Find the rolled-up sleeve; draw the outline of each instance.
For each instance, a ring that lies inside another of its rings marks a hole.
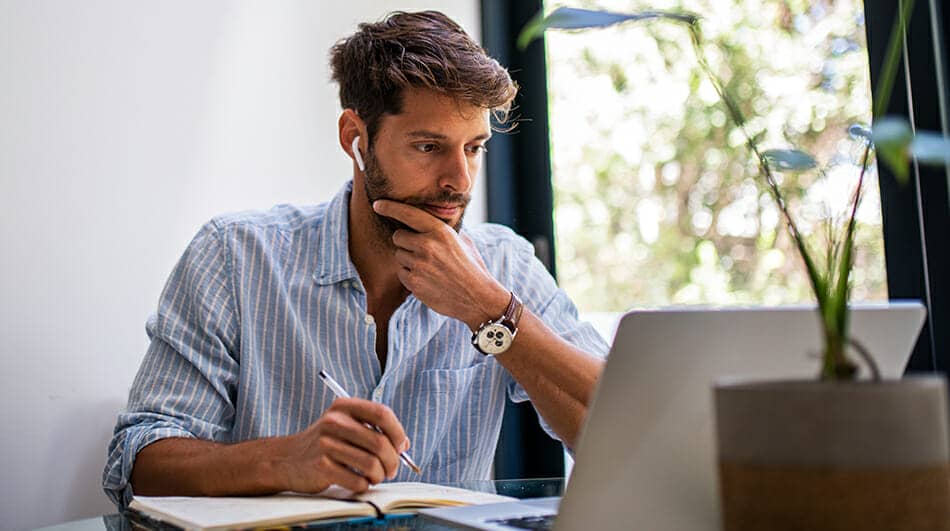
[[[555,281],[544,266],[534,255],[532,246],[525,241],[513,255],[517,257],[513,263],[511,285],[517,286],[518,293],[528,308],[559,336],[579,349],[595,357],[605,358],[609,347],[597,330],[590,324],[579,319],[577,308],[565,291],[558,287]],[[514,402],[523,402],[531,399],[522,386],[512,379],[509,388],[509,395]],[[554,439],[561,440],[540,414],[537,414],[542,428]]]
[[[109,449],[103,476],[103,489],[122,511],[131,500],[132,490],[129,482],[136,455],[145,446],[164,438],[196,438],[208,440],[225,440],[233,423],[235,393],[239,372],[238,356],[239,318],[236,311],[233,280],[231,276],[228,250],[216,225],[212,222],[205,226],[192,241],[173,271],[161,295],[157,313],[147,322],[146,329],[151,342],[130,391],[127,409],[119,415]]]

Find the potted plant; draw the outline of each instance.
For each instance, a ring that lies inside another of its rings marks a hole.
[[[653,10],[627,14],[560,7],[546,15],[542,13],[526,25],[518,41],[522,48],[549,29],[599,28],[625,22],[665,20],[686,26],[700,69],[714,86],[732,122],[744,135],[746,144],[756,161],[764,184],[782,216],[805,269],[816,302],[823,348],[815,381],[722,383],[715,388],[722,518],[724,529],[950,529],[950,478],[948,474],[947,395],[944,379],[933,377],[883,381],[871,353],[849,331],[849,301],[854,248],[855,219],[872,153],[893,169],[899,178],[906,179],[909,159],[926,164],[950,163],[950,140],[931,133],[913,133],[904,119],[878,119],[871,128],[852,126],[850,134],[863,144],[858,180],[842,232],[818,253],[808,245],[787,205],[775,172],[809,171],[818,166],[813,157],[797,149],[762,149],[757,139],[746,132],[740,108],[706,60],[699,16],[690,13]],[[911,13],[913,1],[904,3],[904,16],[895,23],[881,84],[876,88],[875,116],[879,116],[889,96],[900,51],[901,22]],[[861,364],[870,372],[869,380],[858,380]]]

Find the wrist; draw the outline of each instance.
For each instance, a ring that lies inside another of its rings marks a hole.
[[[259,487],[264,491],[275,492],[294,490],[294,483],[293,479],[295,466],[292,456],[296,453],[293,449],[295,441],[295,434],[281,437],[276,437],[260,440],[263,444],[261,455],[255,461],[256,475],[260,483]]]
[[[463,320],[473,333],[485,322],[496,319],[504,313],[510,300],[511,294],[512,293],[499,284],[497,284],[483,296],[479,297],[478,302],[473,309],[472,315]]]

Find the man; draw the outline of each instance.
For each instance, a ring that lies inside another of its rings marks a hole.
[[[319,492],[333,483],[358,492],[387,479],[447,482],[489,478],[506,392],[519,402],[530,398],[549,432],[571,447],[575,442],[607,348],[591,326],[578,322],[574,306],[534,257],[531,245],[502,226],[463,228],[462,219],[490,132],[490,114],[505,115],[517,90],[507,73],[444,14],[397,13],[337,43],[331,51],[332,76],[339,84],[343,111],[338,122],[340,146],[354,161],[353,179],[330,203],[308,208],[278,207],[268,212],[216,217],[199,232],[176,267],[146,328],[152,341],[131,390],[128,409],[119,416],[104,475],[104,489],[120,507],[139,495],[249,495],[284,491]],[[323,369],[355,397],[337,400],[316,375]],[[423,471],[420,477],[399,464],[398,453],[409,449]]]

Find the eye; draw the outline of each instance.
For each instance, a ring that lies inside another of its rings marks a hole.
[[[431,153],[437,150],[438,148],[437,144],[431,143],[421,143],[414,146],[417,150],[423,153]]]
[[[475,145],[473,146],[469,146],[468,150],[471,154],[476,155],[485,153],[489,150],[483,145]]]

